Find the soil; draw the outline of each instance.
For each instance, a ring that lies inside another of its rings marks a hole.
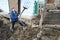
[[[16,25],[14,33],[11,31],[10,27],[11,27],[11,23],[6,21],[9,21],[9,20],[4,21],[2,20],[2,21],[0,21],[0,40],[60,40],[60,30],[59,30],[58,29],[56,30],[56,29],[54,30],[55,29],[45,28],[42,30],[42,37],[41,38],[37,38],[37,35],[39,32],[40,31],[40,28],[37,27],[31,28],[31,27],[27,27],[27,29],[26,30],[22,30],[20,25]],[[4,19],[5,20],[5,19]],[[6,23],[5,23],[6,22]],[[9,23],[9,24],[8,24]]]

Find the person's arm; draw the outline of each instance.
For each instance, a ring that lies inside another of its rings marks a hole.
[[[10,21],[11,23],[11,18]]]

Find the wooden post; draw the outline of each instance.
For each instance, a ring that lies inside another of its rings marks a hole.
[[[43,24],[44,13],[44,9],[43,11],[44,7],[41,6],[45,6],[45,4],[43,5],[40,4],[39,7],[40,5],[40,13],[41,17],[39,23],[40,31],[37,35],[37,38],[41,38],[42,37],[43,29],[42,22]],[[43,8],[43,9],[42,10],[42,8]]]
[[[18,12],[20,15],[21,4],[21,0],[18,0]]]

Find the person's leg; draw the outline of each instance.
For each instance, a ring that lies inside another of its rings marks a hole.
[[[22,26],[26,26],[23,22],[18,20],[17,22]]]
[[[21,21],[17,21],[22,27],[21,26],[22,29],[25,28],[26,24]]]
[[[14,32],[14,26],[15,22],[12,22],[12,32]]]

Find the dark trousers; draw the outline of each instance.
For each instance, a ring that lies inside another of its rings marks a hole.
[[[19,23],[22,27],[21,28],[25,27],[26,26],[25,23],[24,23],[21,21],[12,21],[12,28],[14,31],[14,27],[15,23]]]

